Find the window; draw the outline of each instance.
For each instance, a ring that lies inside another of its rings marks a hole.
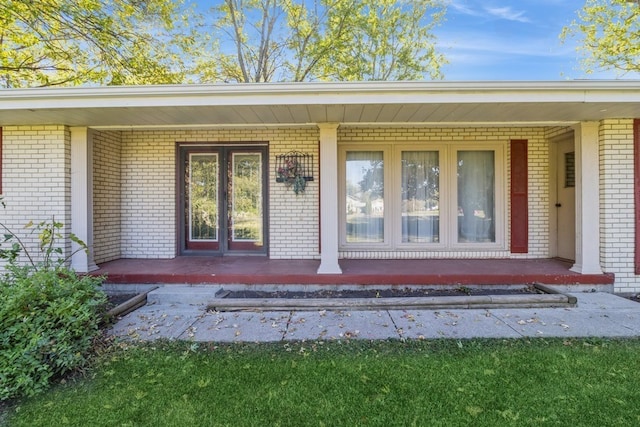
[[[348,250],[411,250],[475,249],[504,248],[504,181],[503,177],[504,145],[494,144],[461,145],[453,144],[433,144],[345,145],[340,148],[342,186],[340,198],[343,215],[341,219],[341,248]]]
[[[436,243],[440,241],[440,189],[439,178],[440,168],[438,151],[401,151],[401,199],[400,203],[402,234],[401,243]]]
[[[384,151],[347,151],[346,156],[346,243],[384,243],[384,175]]]
[[[481,242],[495,242],[495,153],[491,151],[457,151],[457,172],[458,228],[457,239],[458,243]]]

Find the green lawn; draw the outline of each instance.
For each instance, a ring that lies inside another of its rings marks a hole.
[[[640,426],[640,340],[521,340],[448,340],[400,342],[335,342],[226,345],[177,343],[156,343],[117,351],[100,362],[86,379],[68,382],[39,397],[23,401],[9,411],[9,426],[279,426],[411,426],[451,425],[496,426],[558,425],[563,426]]]

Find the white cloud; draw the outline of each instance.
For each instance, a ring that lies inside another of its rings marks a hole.
[[[506,20],[527,23],[531,21],[525,16],[525,11],[515,11],[510,7],[486,7],[483,9],[491,15],[491,16]]]
[[[527,12],[523,11],[518,11],[509,6],[499,7],[494,7],[482,5],[474,5],[473,2],[463,2],[459,0],[453,0],[449,3],[449,7],[458,13],[469,16],[480,17],[491,19],[499,19],[527,23],[531,20],[525,16]]]

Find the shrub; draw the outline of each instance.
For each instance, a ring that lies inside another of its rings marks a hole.
[[[55,240],[62,237],[59,232],[63,224],[53,221],[40,223],[36,226],[29,224],[39,236],[39,261],[35,261],[19,238],[5,226],[1,225],[6,231],[4,243],[9,243],[9,248],[0,250],[0,257],[6,260],[6,274],[0,278],[0,381],[0,400],[26,395],[33,395],[47,388],[52,378],[82,366],[85,362],[93,340],[99,332],[99,325],[106,302],[106,295],[98,288],[103,279],[87,276],[79,276],[66,265],[66,259],[57,257],[61,252],[55,245]],[[27,264],[18,264],[19,252],[24,252],[28,260]],[[85,251],[87,247],[78,238],[72,237]]]

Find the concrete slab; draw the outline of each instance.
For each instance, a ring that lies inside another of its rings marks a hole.
[[[146,305],[123,317],[110,328],[109,334],[133,340],[140,340],[142,341],[162,338],[171,339],[176,339],[205,313],[201,310],[182,305]]]
[[[602,310],[609,310],[628,309],[640,312],[640,304],[634,301],[612,294],[600,292],[591,292],[587,293],[575,293],[569,294],[575,296],[578,300],[578,304],[576,308],[583,310],[591,310],[595,309]]]
[[[619,322],[613,321],[608,313],[595,310],[585,311],[587,310],[577,311],[573,309],[564,309],[560,310],[554,309],[524,310],[514,311],[513,310],[491,310],[493,316],[503,321],[524,337],[629,337],[638,334],[632,329],[624,326]]]
[[[473,338],[477,337],[498,338],[515,338],[521,336],[502,321],[492,316],[488,310],[480,310],[468,309],[466,310],[404,310],[390,311],[390,314],[402,337],[409,339],[458,338]]]
[[[342,311],[320,310],[316,311],[293,312],[284,340],[337,340],[362,339],[375,340],[393,338],[400,338],[391,319],[386,311]]]
[[[290,316],[289,312],[206,312],[179,338],[198,341],[235,342],[266,342],[281,341],[286,331]]]
[[[188,286],[179,290],[180,303],[167,304],[151,303],[125,316],[114,325],[108,333],[128,340],[150,340],[159,338],[227,342],[260,342],[290,340],[393,339],[474,338],[561,337],[623,337],[640,336],[640,304],[621,297],[605,293],[574,293],[578,300],[577,306],[569,308],[525,308],[423,310],[419,309],[358,311],[346,310],[239,312],[206,312],[205,300],[211,295],[208,289],[201,289],[196,286]]]

